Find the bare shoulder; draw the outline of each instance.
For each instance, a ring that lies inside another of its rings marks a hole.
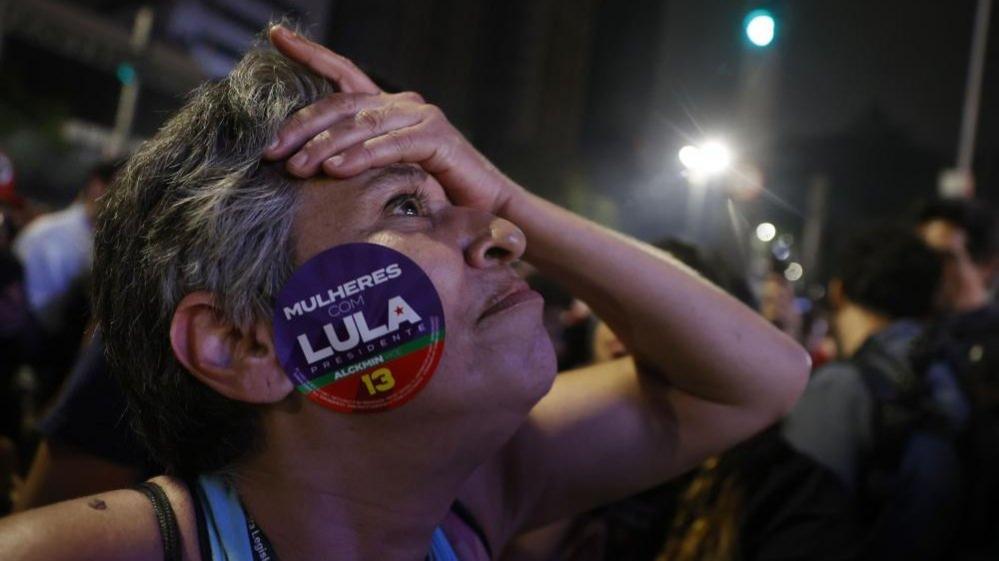
[[[15,561],[90,559],[123,560],[162,559],[162,543],[158,524],[150,500],[137,490],[122,489],[71,500],[21,513],[0,520],[0,551],[4,551],[4,559]],[[168,477],[158,477],[152,480],[164,489],[177,516],[180,527],[185,561],[199,561],[195,515],[190,495],[183,483]]]

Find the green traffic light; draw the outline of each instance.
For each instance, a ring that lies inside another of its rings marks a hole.
[[[768,10],[758,9],[751,12],[747,15],[744,21],[744,28],[747,37],[752,44],[758,47],[765,47],[770,45],[774,41],[776,33],[776,20]]]
[[[128,63],[122,63],[117,66],[116,73],[117,77],[123,85],[128,85],[134,82],[136,75],[135,67]]]

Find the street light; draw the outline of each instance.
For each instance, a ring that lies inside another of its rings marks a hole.
[[[776,21],[773,15],[768,11],[763,9],[759,9],[751,12],[746,16],[744,28],[747,37],[752,44],[758,47],[765,47],[770,45],[774,40],[776,33]]]
[[[731,153],[727,146],[717,141],[712,141],[704,144],[701,148],[703,160],[702,164],[705,171],[709,174],[716,174],[726,170],[731,163],[732,158]]]
[[[726,145],[716,140],[710,140],[698,145],[686,145],[679,150],[678,157],[685,170],[684,176],[690,187],[688,193],[687,226],[689,234],[693,239],[698,239],[704,212],[704,206],[708,187],[713,179],[727,171],[733,160],[732,153]]]
[[[128,63],[123,62],[116,67],[116,75],[120,83],[127,86],[135,82],[136,74],[134,66]]]
[[[680,149],[678,156],[681,163],[686,169],[692,171],[700,168],[701,164],[701,152],[698,147],[691,145],[686,145]]]
[[[718,141],[709,141],[699,146],[687,145],[680,149],[678,156],[682,165],[693,174],[701,176],[713,176],[725,171],[732,163],[732,153],[726,145]]]

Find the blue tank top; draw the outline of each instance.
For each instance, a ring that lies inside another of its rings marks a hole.
[[[200,476],[193,487],[198,515],[199,536],[201,543],[203,561],[278,561],[265,535],[246,514],[234,488],[221,476]],[[443,530],[439,526],[433,531],[427,559],[431,561],[459,561]]]

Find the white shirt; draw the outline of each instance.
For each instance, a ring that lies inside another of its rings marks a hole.
[[[74,281],[91,268],[93,249],[93,231],[82,203],[74,203],[65,209],[41,217],[30,223],[14,242],[14,251],[23,263],[25,271],[25,286],[31,308],[37,312],[66,291]]]

